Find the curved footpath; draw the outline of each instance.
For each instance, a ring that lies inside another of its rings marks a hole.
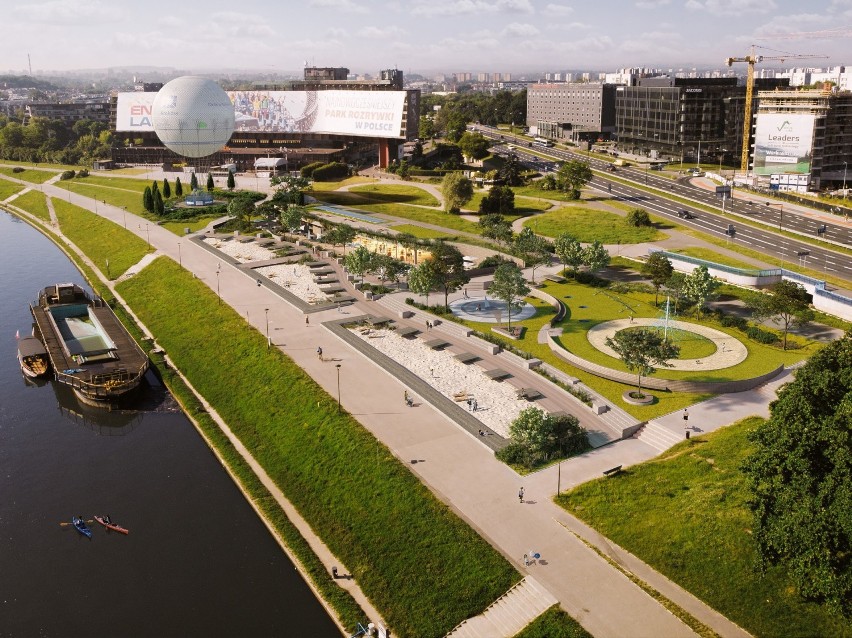
[[[218,282],[222,299],[242,315],[248,313],[254,327],[263,332],[264,308],[269,308],[269,321],[274,342],[333,396],[337,393],[336,369],[315,358],[317,345],[343,366],[339,369],[342,405],[379,439],[432,490],[510,560],[522,574],[530,573],[561,602],[561,606],[596,636],[668,637],[695,636],[694,632],[596,552],[589,544],[651,585],[721,636],[744,636],[748,634],[642,562],[620,549],[551,502],[556,488],[555,468],[522,478],[494,459],[490,448],[425,403],[412,410],[402,402],[404,385],[319,325],[342,318],[335,310],[314,314],[310,325],[305,325],[302,315],[266,287],[257,287],[251,274],[223,263]],[[218,261],[211,253],[158,226],[149,225],[150,242],[160,252],[176,260],[215,290]],[[653,456],[646,445],[632,438],[561,465],[563,488],[600,474],[591,468],[625,461],[625,465]],[[122,226],[122,208],[99,205],[98,214]],[[147,240],[145,221],[128,213],[128,230]],[[374,302],[360,302],[347,312],[369,315]],[[521,557],[532,550],[541,554],[541,560],[525,567]],[[94,210],[95,201],[74,193],[72,202]],[[51,196],[68,197],[67,192],[46,184],[44,191]],[[724,414],[728,423],[746,415],[734,410]],[[525,502],[519,504],[517,496],[520,485],[526,488]]]

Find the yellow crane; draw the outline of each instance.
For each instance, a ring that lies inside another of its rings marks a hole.
[[[744,112],[743,135],[741,161],[741,170],[747,173],[748,169],[752,112],[752,102],[754,83],[754,65],[765,60],[775,60],[783,62],[790,59],[806,59],[829,58],[825,55],[795,54],[786,54],[779,56],[764,56],[755,54],[755,45],[751,45],[751,54],[743,57],[728,57],[725,62],[730,68],[734,62],[743,62],[748,63]]]

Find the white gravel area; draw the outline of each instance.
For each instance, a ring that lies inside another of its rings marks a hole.
[[[474,397],[477,403],[477,411],[471,414],[498,435],[509,438],[509,426],[524,408],[531,406],[525,399],[517,399],[517,389],[505,382],[494,381],[485,376],[483,368],[475,363],[466,365],[454,359],[452,353],[446,350],[432,350],[419,339],[402,338],[390,329],[374,329],[363,335],[360,328],[351,331],[377,350],[408,369],[450,400],[456,393],[465,392]],[[461,401],[458,406],[467,409],[467,402]],[[403,396],[391,398],[403,402]]]
[[[307,302],[324,301],[329,297],[313,280],[311,269],[301,264],[280,265],[259,268],[255,270],[280,285],[299,298]],[[233,240],[224,241],[213,238],[205,238],[204,241],[220,251],[243,263],[255,261],[265,261],[276,257],[274,252],[258,245],[254,242],[241,243]]]

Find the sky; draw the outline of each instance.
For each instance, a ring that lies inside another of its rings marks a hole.
[[[725,57],[747,55],[752,44],[764,47],[756,52],[768,56],[788,53],[828,55],[828,59],[796,60],[771,63],[785,67],[852,63],[852,0],[376,0],[210,0],[187,2],[176,0],[1,0],[0,70],[24,71],[30,53],[33,71],[155,66],[195,71],[237,69],[254,69],[271,73],[299,73],[303,65],[348,67],[354,73],[372,73],[385,68],[398,68],[407,73],[508,72],[576,70],[611,71],[626,67],[674,68],[723,67]],[[825,37],[824,30],[845,28],[843,37]],[[784,33],[806,33],[794,38],[779,38]]]

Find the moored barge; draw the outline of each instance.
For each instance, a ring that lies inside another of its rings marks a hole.
[[[39,294],[37,303],[29,305],[39,333],[50,358],[57,381],[71,387],[81,400],[92,405],[110,407],[140,385],[149,365],[148,358],[124,327],[108,305],[100,297],[93,297],[76,284],[66,283],[47,286]]]

